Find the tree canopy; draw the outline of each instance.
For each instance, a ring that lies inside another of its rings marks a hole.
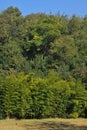
[[[0,118],[4,118],[8,117],[13,118],[13,117],[20,118],[38,118],[55,117],[72,118],[83,117],[87,117],[87,27],[86,29],[87,23],[87,15],[82,18],[75,16],[74,14],[71,18],[66,15],[62,15],[58,14],[54,15],[50,14],[48,15],[43,13],[31,14],[24,17],[18,8],[14,7],[10,7],[0,13]]]

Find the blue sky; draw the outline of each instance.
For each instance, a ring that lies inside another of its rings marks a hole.
[[[83,16],[87,15],[87,0],[0,0],[0,12],[7,8],[7,7],[12,6],[17,7],[19,8],[23,15],[27,15],[33,13],[41,12],[48,13],[53,12],[51,13],[55,14],[59,12],[61,13],[59,14],[65,14],[69,16],[74,15],[72,14],[76,14],[78,16]]]

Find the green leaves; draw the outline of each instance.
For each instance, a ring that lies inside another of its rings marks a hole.
[[[74,15],[70,18],[65,15],[51,15],[53,14],[47,15],[42,13],[32,14],[26,16],[22,16],[20,11],[18,8],[10,7],[3,11],[0,15],[0,76],[0,118],[10,117],[23,118],[35,118],[58,117],[75,117],[73,118],[82,117],[87,117],[87,57],[87,27],[86,29],[87,21],[87,17],[81,18]]]
[[[12,74],[10,76],[6,76],[3,80],[3,83],[1,80],[2,78],[0,78],[0,114],[0,118],[8,117],[9,118],[13,117],[20,118],[38,118],[57,117],[65,117],[63,118],[70,117],[75,117],[73,118],[80,117],[86,117],[87,101],[87,91],[84,86],[81,82],[71,78],[70,81],[68,81],[61,79],[57,73],[53,71],[49,73],[49,74],[45,79],[34,77],[34,75],[32,73],[28,74],[20,73],[16,75]]]

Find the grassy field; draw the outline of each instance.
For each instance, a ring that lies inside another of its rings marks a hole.
[[[59,119],[55,118],[57,119],[49,119],[33,120],[8,120],[10,119],[6,120],[0,120],[0,130],[87,130],[87,119]]]

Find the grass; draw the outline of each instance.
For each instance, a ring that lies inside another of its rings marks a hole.
[[[56,119],[49,119],[33,120],[13,120],[15,119],[11,120],[9,119],[7,120],[0,120],[0,130],[87,130],[87,119],[60,119],[54,118]]]

